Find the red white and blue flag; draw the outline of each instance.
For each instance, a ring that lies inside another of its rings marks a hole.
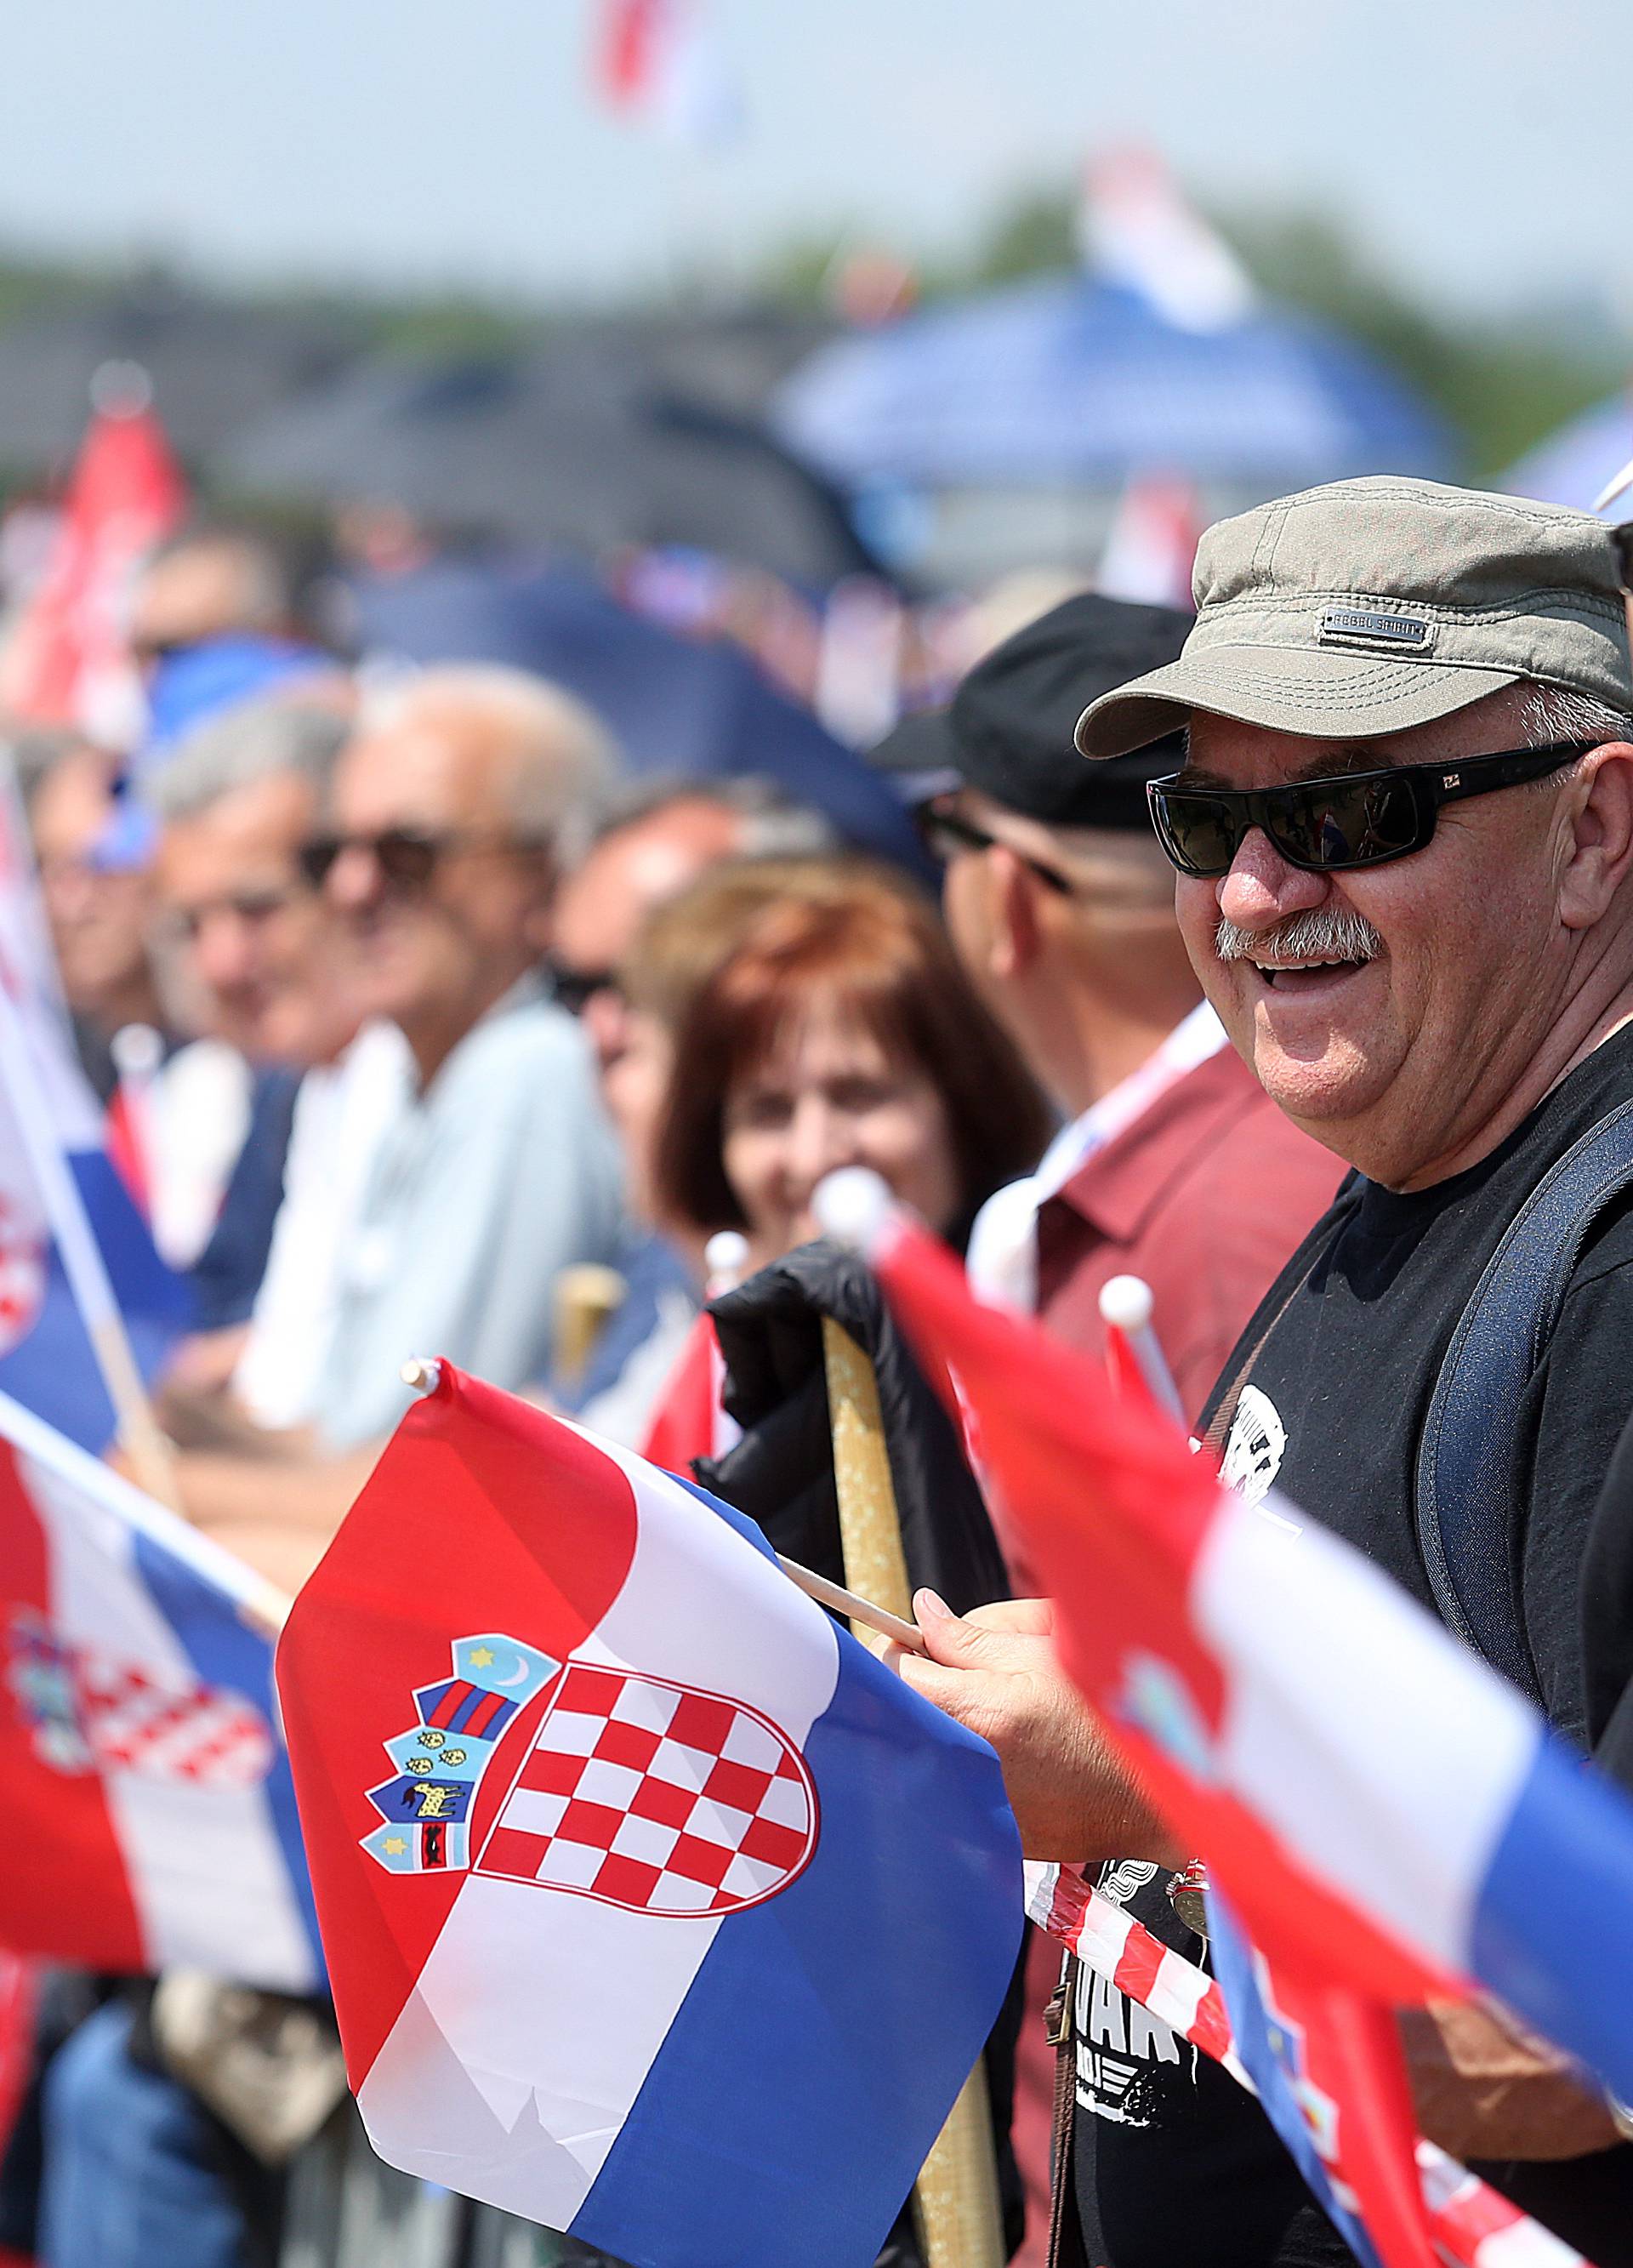
[[[649,120],[678,141],[695,145],[717,144],[733,138],[743,126],[743,100],[704,0],[604,0],[595,63],[599,91],[611,108]]]
[[[159,1260],[145,1220],[109,1152],[107,1123],[75,1054],[14,784],[0,779],[0,1394],[8,1395],[84,1447],[100,1453],[114,1436],[116,1419],[90,1334],[95,1328],[121,1328],[143,1374],[155,1374],[187,1322],[191,1307],[187,1287]]]
[[[1215,1977],[1158,1940],[1123,1908],[1092,1887],[1081,1870],[1069,1867],[1028,1865],[1028,1917],[1116,1989],[1216,2061],[1252,2093],[1259,2090],[1240,2054],[1224,1992]],[[1423,2213],[1439,2257],[1460,2268],[1589,2268],[1581,2256],[1430,2142],[1418,2139],[1414,2154]],[[1289,2036],[1284,2017],[1273,2059],[1298,2068],[1304,2039]],[[1274,2017],[1264,2017],[1267,2048]],[[1363,2235],[1358,2257],[1371,2254]],[[1307,2095],[1310,2071],[1303,2067]]]
[[[873,2259],[1000,2007],[1019,1941],[1019,1841],[992,1750],[923,1704],[786,1580],[753,1525],[670,1474],[441,1365],[436,1392],[409,1411],[288,1621],[277,1673],[349,2073],[371,2140],[388,2161],[650,2268],[860,2268]]]
[[[1062,1658],[1171,1823],[1200,1855],[1224,1896],[1221,1976],[1242,2052],[1273,2117],[1342,2227],[1359,2216],[1379,2258],[1427,2261],[1409,2100],[1390,2008],[1485,1988],[1619,2093],[1633,2086],[1633,1806],[1560,1745],[1529,1705],[1355,1550],[1272,1498],[1249,1508],[1143,1399],[1109,1393],[1100,1373],[1025,1320],[976,1304],[955,1261],[928,1235],[887,1211],[869,1226],[870,1256],[919,1357],[969,1427],[982,1466],[1046,1575]]]
[[[138,569],[148,553],[182,522],[188,502],[185,482],[150,399],[151,388],[140,370],[115,364],[99,373],[93,413],[70,476],[50,558],[13,631],[5,666],[5,706],[26,718],[79,725],[105,745],[125,747],[141,725],[143,693],[127,644],[130,594]]]
[[[0,1395],[0,1727],[11,1862],[0,1873],[0,1942],[10,1948],[113,1973],[140,1974],[182,1964],[247,1984],[298,1992],[319,1988],[320,1957],[288,1765],[272,1707],[270,1639],[244,1617],[262,1590],[253,1574],[102,1465]]]

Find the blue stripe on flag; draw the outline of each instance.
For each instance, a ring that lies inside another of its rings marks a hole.
[[[660,1477],[673,1481],[724,1520],[764,1557],[775,1560],[777,1555],[765,1534],[753,1519],[714,1496],[700,1484],[681,1476],[663,1472]]]
[[[316,1913],[303,1846],[290,1766],[272,1684],[272,1643],[242,1620],[231,1602],[199,1573],[151,1537],[137,1530],[131,1535],[136,1571],[179,1641],[201,1683],[240,1692],[265,1716],[273,1733],[274,1764],[264,1785],[269,1814],[289,1885],[291,1902],[298,1916],[312,1956],[312,1990],[322,1990],[326,1975]]]
[[[1336,2202],[1330,2178],[1269,2039],[1270,2014],[1265,2006],[1249,1943],[1217,1892],[1209,1892],[1210,1961],[1228,2008],[1238,2053],[1254,2082],[1262,2108],[1312,2192],[1363,2268],[1382,2267],[1360,2221]],[[1288,2028],[1281,2034],[1298,2062],[1302,2043]]]
[[[723,1922],[570,2233],[631,2263],[699,2268],[867,2268],[908,2193],[957,2089],[998,2014],[1019,1944],[1021,1895],[1019,1838],[993,1751],[911,1692],[844,1633],[835,1631],[841,1667],[834,1699],[805,1744],[820,1802],[820,1838],[812,1864],[789,1889]]]
[[[1469,1962],[1475,1976],[1556,2044],[1578,2055],[1623,2099],[1633,2099],[1633,2033],[1627,2018],[1633,2003],[1633,1803],[1552,1737],[1544,1734],[1476,1898],[1471,1929]]]
[[[114,1415],[85,1326],[54,1242],[48,1251],[46,1285],[40,1313],[29,1333],[0,1362],[0,1389],[81,1447],[99,1455],[114,1436]],[[158,1373],[191,1315],[189,1288],[159,1261],[144,1222],[105,1153],[93,1152],[71,1155],[69,1160],[106,1265],[139,1369],[150,1380]]]

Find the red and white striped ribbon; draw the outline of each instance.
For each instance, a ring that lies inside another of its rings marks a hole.
[[[1166,1947],[1131,1916],[1096,1890],[1078,1868],[1030,1864],[1026,1867],[1027,1916],[1094,1970],[1230,2072],[1251,2093],[1252,2080],[1235,2053],[1229,2014],[1217,1985],[1199,1966]],[[1585,2258],[1436,2146],[1420,2138],[1416,2153],[1431,2234],[1448,2268],[1592,2268]]]

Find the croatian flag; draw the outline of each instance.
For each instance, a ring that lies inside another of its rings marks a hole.
[[[866,2268],[893,2221],[997,2014],[1019,1947],[1020,1880],[1018,1837],[992,1751],[914,1696],[787,1580],[752,1526],[667,1473],[441,1365],[436,1391],[409,1411],[289,1619],[277,1672],[349,2073],[371,2140],[389,2162],[652,2268]]]
[[[1558,1743],[1527,1703],[1359,1554],[1273,1498],[1250,1509],[1144,1401],[1112,1394],[1094,1366],[1018,1317],[978,1306],[951,1256],[886,1205],[840,1201],[828,1216],[864,1242],[921,1359],[973,1432],[982,1466],[1046,1573],[1062,1660],[1173,1827],[1189,1839],[1276,1983],[1317,2013],[1320,2051],[1346,2074],[1335,2095],[1292,2099],[1318,2155],[1352,2189],[1384,2258],[1419,2258],[1409,2104],[1388,2008],[1485,1988],[1625,2096],[1633,2074],[1633,1805]],[[1233,2006],[1239,2036],[1254,2028]]]
[[[109,1154],[104,1117],[73,1049],[14,781],[0,781],[0,1393],[11,1396],[79,1445],[99,1454],[115,1435],[115,1418],[91,1334],[121,1328],[142,1374],[155,1375],[189,1318],[188,1290],[159,1260],[146,1224]]]
[[[251,1572],[5,1397],[0,1395],[0,1724],[12,1862],[0,1872],[0,1944],[104,1971],[136,1975],[181,1964],[246,1984],[293,1992],[320,1988],[322,1965],[290,1774],[273,1708],[270,1639],[244,1618],[264,1590]]]
[[[649,119],[677,141],[697,146],[718,145],[740,133],[744,117],[742,99],[704,0],[604,0],[595,71],[602,98],[616,111]]]
[[[188,502],[185,482],[151,402],[149,380],[134,364],[108,364],[92,380],[93,412],[70,476],[49,562],[11,632],[4,705],[30,720],[79,725],[103,746],[127,747],[141,725],[141,684],[126,643],[131,588],[144,556],[182,522]]]
[[[740,1428],[724,1408],[725,1366],[713,1319],[706,1311],[696,1316],[662,1388],[641,1444],[641,1454],[648,1462],[686,1477],[695,1459],[722,1456],[740,1437]]]
[[[1284,2006],[1289,1996],[1268,1974],[1216,1896],[1210,1900],[1211,1943],[1219,1971],[1230,1974],[1235,2005],[1249,2011],[1239,2051],[1224,1993],[1214,1977],[1158,1940],[1072,1867],[1028,1865],[1028,1918],[1080,1956],[1083,1963],[1219,2064],[1249,2092],[1262,2095],[1270,2116],[1359,2259],[1374,2257],[1366,2233],[1355,2220],[1348,2184],[1320,2157],[1314,2137],[1329,2126],[1326,2108],[1336,2102],[1327,2068],[1322,2020],[1306,2022]],[[1422,2213],[1440,2258],[1465,2268],[1589,2268],[1583,2257],[1421,2136],[1414,2150]],[[1249,2072],[1245,2056],[1252,2056],[1259,2077]]]

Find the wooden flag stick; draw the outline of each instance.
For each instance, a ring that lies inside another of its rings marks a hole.
[[[910,1594],[875,1375],[868,1355],[836,1322],[823,1318],[823,1338],[842,1543],[847,1581],[906,1624],[911,1617]],[[1003,2268],[1004,2256],[995,2157],[984,2067],[978,2060],[955,2102],[915,2186],[915,2209],[928,2268]]]
[[[926,1650],[923,1636],[916,1624],[894,1615],[780,1554],[776,1557],[783,1572],[814,1602],[882,1636],[909,1651],[923,1655]]]

